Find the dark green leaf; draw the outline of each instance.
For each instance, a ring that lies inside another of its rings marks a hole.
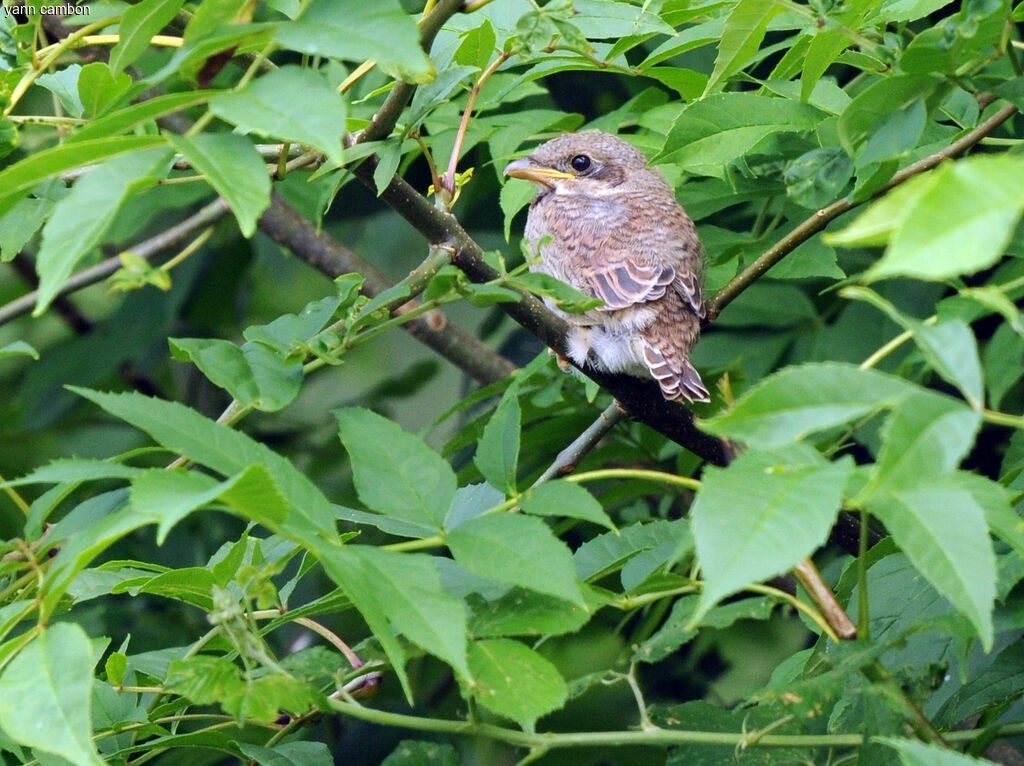
[[[509,495],[515,494],[520,442],[520,409],[518,399],[518,386],[512,386],[504,394],[498,406],[485,427],[473,461],[485,479],[495,488]]]

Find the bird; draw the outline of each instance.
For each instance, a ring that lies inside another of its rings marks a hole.
[[[565,313],[548,297],[544,302],[571,325],[566,344],[568,357],[581,368],[588,362],[603,371],[656,379],[666,401],[710,402],[709,392],[688,356],[698,337],[705,311],[702,296],[702,253],[695,226],[676,199],[672,189],[658,170],[650,167],[644,153],[617,136],[599,131],[562,134],[505,166],[504,175],[533,182],[539,189],[530,204],[525,233],[528,251],[540,257],[531,259],[530,270],[551,275],[604,304],[580,314]]]

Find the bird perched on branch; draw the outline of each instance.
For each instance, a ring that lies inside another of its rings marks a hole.
[[[673,191],[658,171],[648,167],[645,155],[622,139],[599,131],[559,136],[505,167],[505,175],[531,181],[540,188],[531,203],[525,232],[530,251],[540,255],[540,262],[531,265],[531,270],[545,272],[602,301],[603,305],[582,314],[567,314],[548,304],[572,325],[567,341],[569,357],[580,366],[587,361],[608,372],[622,372],[656,379],[667,400],[709,401],[708,392],[688,356],[697,339],[704,310],[701,288],[702,256],[694,225],[676,200]]]

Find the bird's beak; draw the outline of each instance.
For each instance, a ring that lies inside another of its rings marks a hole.
[[[576,177],[571,174],[535,164],[531,158],[527,156],[509,163],[504,170],[504,175],[515,178],[524,179],[543,186],[552,187],[554,181],[562,179],[572,179]]]

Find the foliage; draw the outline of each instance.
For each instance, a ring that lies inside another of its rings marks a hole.
[[[546,0],[145,0],[129,3],[88,2],[61,21],[30,4],[0,15],[0,387],[4,500],[0,525],[0,758],[5,763],[246,763],[269,764],[718,763],[951,764],[1020,760],[1013,737],[1022,734],[1023,423],[1024,161],[1019,152],[1023,5],[1004,0]],[[565,326],[536,296],[582,312],[594,299],[529,272],[515,238],[533,190],[500,170],[540,140],[578,128],[617,132],[645,151],[675,187],[705,242],[709,324],[693,358],[717,393],[696,419],[634,380],[562,375],[537,338],[558,348]]]

